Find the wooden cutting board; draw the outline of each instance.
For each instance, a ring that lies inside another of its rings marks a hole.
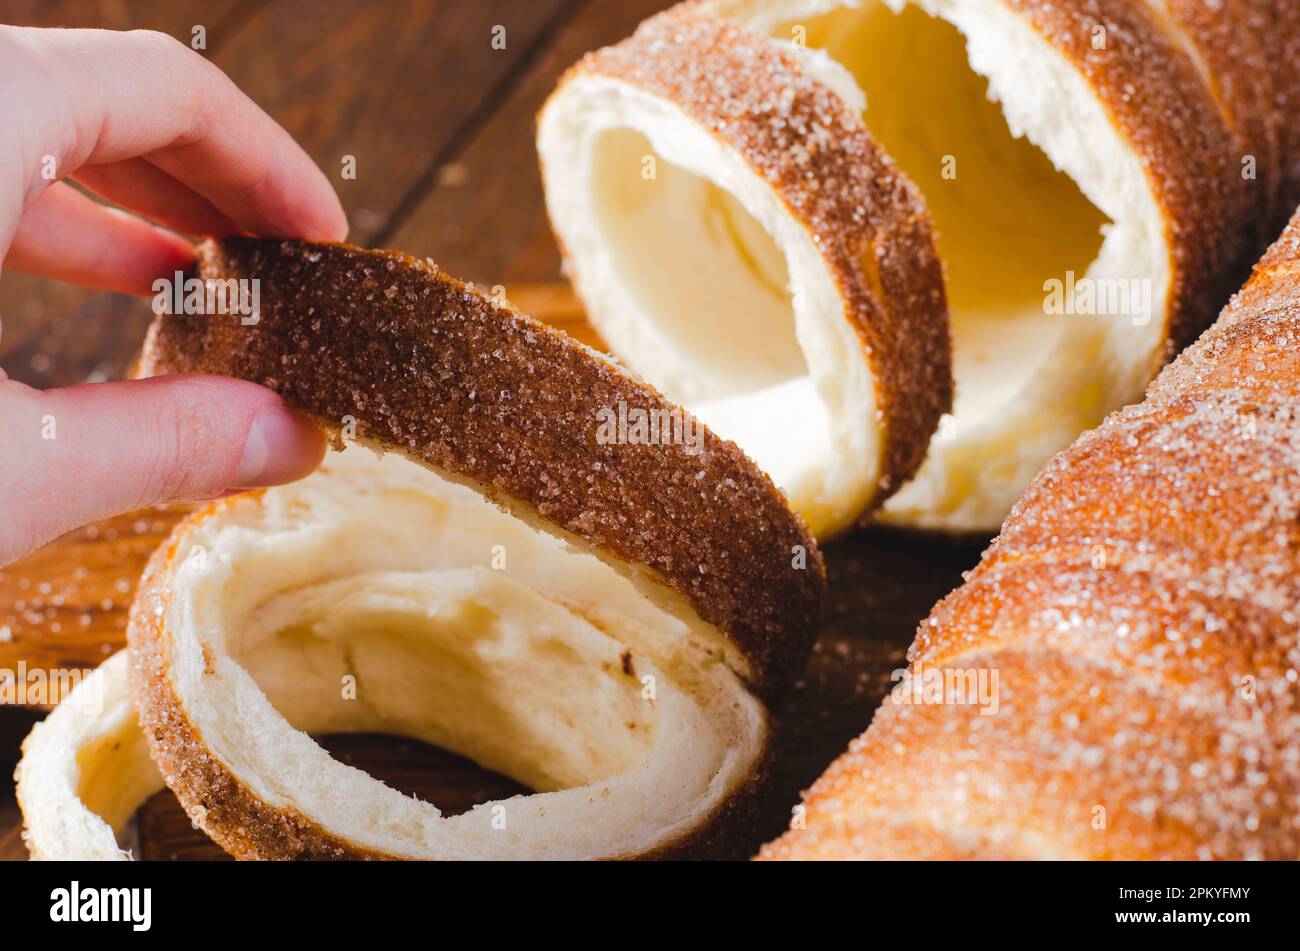
[[[776,773],[761,825],[754,833],[753,849],[784,830],[800,792],[868,725],[872,712],[889,689],[891,672],[900,666],[917,625],[936,601],[960,582],[962,572],[974,566],[987,539],[944,540],[869,529],[832,543],[825,548],[830,587],[823,627],[804,676],[776,710],[780,724]],[[77,530],[0,572],[0,670],[94,667],[123,646],[126,616],[140,572],[151,553],[193,506],[175,505],[124,515]],[[516,783],[453,754],[410,740],[372,735],[322,738],[331,752],[401,790],[416,795],[454,814],[482,802],[524,791]],[[145,859],[224,858],[224,854],[192,826],[170,793],[164,790],[142,807],[130,836],[137,855]],[[511,300],[519,307],[593,345],[600,343],[564,284],[511,286]],[[21,739],[44,710],[0,707],[0,769],[11,776]],[[11,782],[0,793],[0,858],[25,858]]]

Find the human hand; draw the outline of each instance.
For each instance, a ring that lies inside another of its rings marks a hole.
[[[9,268],[110,290],[150,295],[153,282],[191,264],[192,246],[172,229],[194,234],[253,234],[339,241],[348,231],[345,216],[329,182],[296,143],[216,67],[172,38],[156,33],[0,28],[0,261]],[[253,384],[220,377],[186,376],[91,384],[42,392],[7,378],[0,374],[0,566],[77,526],[155,502],[212,497],[227,490],[293,481],[314,469],[324,453],[323,437],[312,424],[288,410],[275,394]],[[61,180],[66,178],[163,226],[97,203]]]

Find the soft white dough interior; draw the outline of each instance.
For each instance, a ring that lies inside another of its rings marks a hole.
[[[539,119],[538,140],[550,214],[589,317],[616,355],[675,401],[685,405],[719,435],[737,442],[779,485],[816,534],[850,525],[875,493],[880,472],[878,425],[871,368],[828,268],[806,227],[791,216],[782,199],[749,163],[674,105],[630,84],[600,76],[579,76],[555,92]]]
[[[988,97],[988,82],[969,67],[963,35],[953,26],[911,5],[896,11],[870,0],[858,9],[842,8],[778,26],[773,35],[786,40],[801,29],[806,45],[824,52],[855,79],[866,100],[865,118],[873,136],[925,194],[945,268],[954,340],[955,417],[966,427],[996,415],[1019,394],[1069,327],[1065,322],[1044,318],[1042,281],[1073,269],[1081,278],[1099,252],[1107,219],[1081,193],[1076,184],[1027,139],[1012,136],[999,105]]]
[[[632,292],[658,317],[653,327],[675,354],[694,361],[709,373],[688,375],[674,385],[683,398],[697,401],[762,389],[808,374],[794,331],[787,269],[775,242],[729,192],[659,157],[644,134],[625,128],[610,130],[595,140],[591,184],[613,265]]]
[[[629,354],[632,365],[653,367],[646,371],[671,398],[687,406],[715,432],[738,443],[780,485],[798,482],[802,471],[831,451],[831,432],[827,413],[812,380],[795,332],[789,276],[783,256],[771,237],[729,192],[657,155],[646,136],[632,129],[611,129],[595,140],[591,169],[592,202],[608,248],[610,266],[651,318],[662,356],[656,361]]]
[[[926,196],[944,265],[953,334],[956,393],[952,417],[934,437],[926,463],[914,479],[885,504],[885,520],[953,531],[995,529],[1029,480],[1049,457],[1116,407],[1137,398],[1159,362],[1164,336],[1169,275],[1163,220],[1142,168],[1081,75],[1000,0],[868,0],[853,4],[832,0],[721,0],[719,9],[795,49],[802,42],[807,67],[833,88],[844,89],[846,71],[854,80],[868,129]],[[1049,306],[1049,281],[1071,282],[1108,296],[1101,313],[1059,314]]]
[[[991,530],[1049,457],[1111,410],[1138,397],[1160,361],[1167,319],[1169,256],[1162,214],[1142,167],[1081,74],[1001,0],[716,0],[705,6],[771,37],[863,116],[869,131],[925,194],[944,262],[954,338],[955,405],[917,475],[884,505],[885,520],[940,530]],[[589,314],[617,355],[741,446],[775,478],[816,533],[846,526],[834,496],[878,477],[876,461],[853,433],[875,425],[849,402],[869,390],[870,377],[843,338],[832,346],[828,322],[846,323],[832,288],[803,260],[788,217],[762,201],[735,154],[676,119],[673,106],[608,79],[579,76],[557,90],[538,125],[549,207]],[[1054,312],[1049,282],[1060,282],[1066,313]],[[642,175],[653,159],[654,179]]]
[[[616,570],[497,509],[472,492],[397,456],[349,448],[304,482],[243,498],[196,527],[184,540],[168,617],[170,628],[187,632],[171,641],[173,685],[213,752],[269,804],[293,806],[354,844],[410,858],[580,858],[637,855],[693,829],[748,777],[767,737],[765,713],[734,673],[703,647],[689,625],[657,607]],[[307,735],[360,730],[412,736],[464,755],[537,791],[449,817],[332,758]]]
[[[129,857],[117,839],[142,802],[165,785],[150,757],[130,693],[127,672],[128,656],[121,650],[82,681],[34,731],[24,745],[23,758],[17,771],[18,795],[23,811],[28,846],[36,860],[121,860]]]

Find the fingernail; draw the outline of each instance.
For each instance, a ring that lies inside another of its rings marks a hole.
[[[308,420],[281,406],[265,409],[256,416],[247,436],[240,462],[232,481],[231,488],[250,488],[284,483],[303,477],[315,469],[323,455],[324,441],[320,430]]]

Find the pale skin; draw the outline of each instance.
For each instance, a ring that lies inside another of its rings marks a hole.
[[[152,283],[193,262],[193,246],[181,234],[240,234],[342,241],[347,221],[332,186],[301,148],[216,67],[171,37],[156,33],[0,28],[0,258],[4,270],[24,271],[90,287],[152,296]],[[39,392],[0,374],[0,566],[85,523],[159,502],[211,498],[230,490],[290,482],[314,470],[325,452],[323,438],[315,427],[287,409],[276,394],[253,384],[221,377],[187,376],[88,384]],[[68,178],[120,208],[107,208],[73,189]],[[53,161],[54,181],[44,174]]]

